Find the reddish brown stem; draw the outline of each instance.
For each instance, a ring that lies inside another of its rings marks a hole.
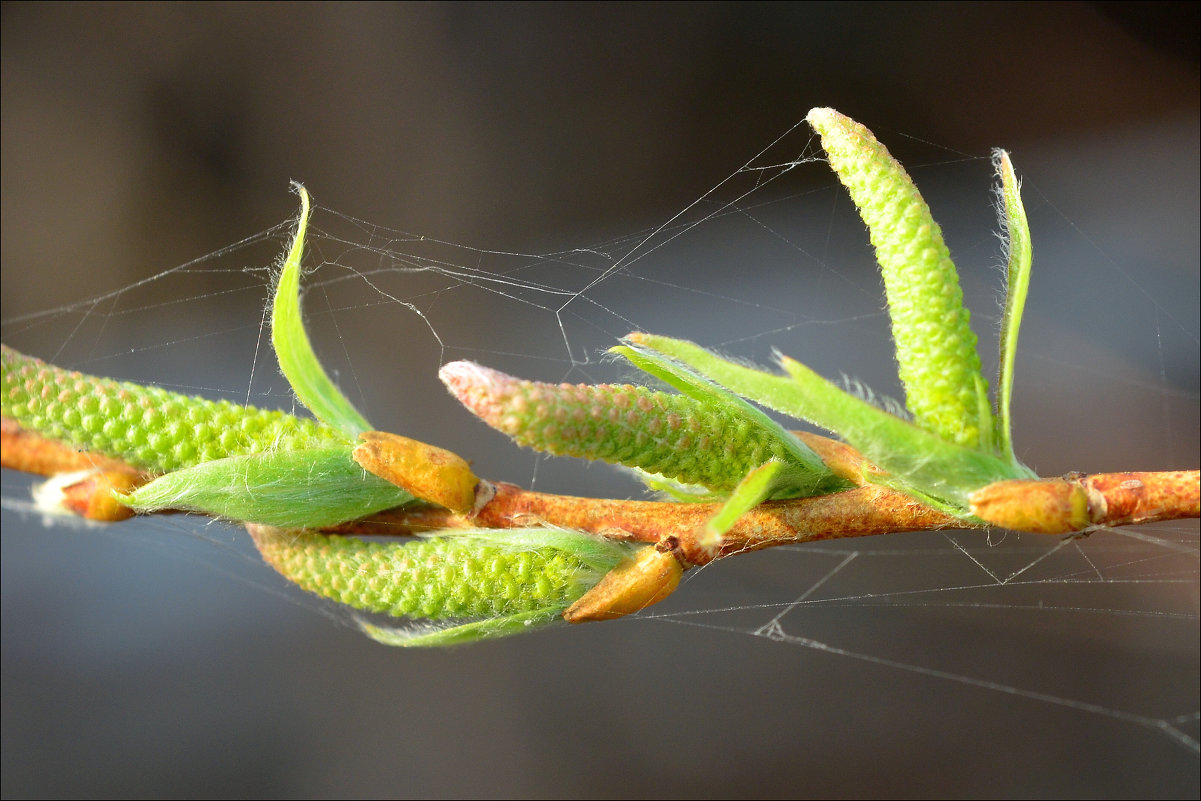
[[[718,550],[712,551],[699,544],[707,520],[721,508],[718,503],[678,503],[584,498],[531,492],[507,483],[482,484],[484,492],[495,492],[471,515],[460,515],[438,508],[396,509],[332,529],[342,534],[383,535],[448,528],[475,527],[502,528],[553,525],[618,539],[656,543],[675,538],[677,551],[688,565],[699,565],[733,553],[791,543],[905,531],[971,526],[953,517],[923,505],[898,492],[877,486],[867,486],[815,498],[763,503],[743,516],[725,536]]]
[[[705,523],[721,505],[712,503],[679,503],[583,498],[531,492],[511,484],[480,481],[473,510],[464,513],[433,506],[399,508],[326,530],[339,534],[398,535],[447,528],[491,527],[502,528],[554,525],[618,539],[669,545],[686,565],[698,565],[741,551],[826,539],[945,528],[983,528],[985,523],[957,518],[920,503],[899,492],[872,483],[826,496],[764,503],[744,515],[713,550],[699,544]],[[1201,513],[1201,491],[1198,471],[1082,475],[990,485],[973,495],[974,512],[992,523],[1039,533],[1064,533],[1093,526],[1110,526],[1198,517]],[[46,475],[89,467],[131,473],[144,481],[146,474],[116,460],[78,451],[25,430],[10,420],[3,419],[3,466]],[[873,469],[844,444],[816,443],[837,456],[847,477]],[[79,511],[88,505],[78,501]]]
[[[26,430],[10,418],[0,416],[0,466],[38,475],[50,476],[66,472],[94,469],[129,473],[143,478],[150,476],[146,472],[133,467],[122,461],[94,453],[78,450],[70,446]]]

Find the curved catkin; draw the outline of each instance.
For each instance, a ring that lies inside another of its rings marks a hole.
[[[553,384],[525,381],[465,360],[446,364],[438,374],[453,395],[479,417],[520,444],[557,455],[564,455],[621,464],[688,484],[701,485],[713,491],[732,490],[749,471],[772,459],[791,460],[783,445],[746,420],[689,397],[628,385]]]
[[[169,472],[219,458],[280,448],[292,449],[345,444],[345,436],[319,423],[284,413],[182,395],[153,387],[90,376],[58,368],[4,346],[0,355],[2,365],[1,412],[23,427],[80,448],[124,460],[133,466],[157,472]]]
[[[987,388],[954,265],[931,211],[903,168],[865,127],[829,108],[814,108],[806,119],[819,134],[830,164],[848,190],[870,232],[884,279],[901,379],[906,391],[908,407],[919,425],[955,443],[971,447],[990,445],[991,420],[980,420],[981,411],[987,413]]]
[[[406,542],[369,542],[355,538],[251,525],[248,529],[265,561],[299,587],[360,610],[430,620],[463,619],[510,615],[568,606],[601,578],[600,572],[562,550],[551,548],[519,550],[480,543],[468,537],[437,537]]]

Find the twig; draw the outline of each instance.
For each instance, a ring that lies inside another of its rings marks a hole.
[[[480,481],[473,510],[463,513],[432,506],[409,506],[388,510],[358,521],[321,530],[330,533],[365,536],[393,536],[456,528],[519,528],[547,525],[583,531],[614,539],[667,545],[686,566],[700,565],[731,554],[785,544],[908,531],[986,527],[988,523],[957,518],[919,502],[902,493],[873,484],[819,497],[765,502],[746,514],[726,533],[716,551],[701,544],[705,523],[720,507],[721,503],[683,503],[585,498],[533,492],[508,483]],[[996,520],[1007,515],[1020,530],[1055,534],[1094,527],[1156,522],[1201,516],[1201,474],[1197,470],[1083,475],[1034,481],[1004,482],[977,492],[976,515]],[[91,467],[144,480],[150,476],[114,459],[78,451],[28,431],[5,417],[3,421],[3,466],[44,475]],[[110,488],[79,482],[71,509],[86,516],[85,492],[111,495]],[[847,464],[863,464],[846,445],[814,437],[810,441],[830,451],[841,448]],[[1080,517],[1079,502],[1082,491],[1085,517]]]
[[[396,509],[332,529],[336,534],[383,535],[451,528],[483,527],[502,528],[550,525],[588,532],[609,538],[649,543],[672,543],[671,547],[686,565],[702,565],[722,556],[779,545],[907,531],[965,527],[963,521],[919,503],[898,492],[879,486],[865,486],[825,496],[763,503],[743,516],[724,536],[717,550],[706,548],[701,542],[706,522],[723,506],[719,503],[683,503],[585,498],[532,492],[508,483],[480,482],[484,501],[473,514],[463,515],[436,508]]]

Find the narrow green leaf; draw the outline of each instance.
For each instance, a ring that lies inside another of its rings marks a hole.
[[[795,478],[788,476],[789,466],[779,461],[770,461],[751,471],[733,491],[722,507],[720,511],[707,521],[705,533],[701,543],[704,547],[715,548],[719,546],[722,537],[741,516],[769,498],[782,487],[787,487]]]
[[[757,408],[703,375],[693,371],[679,361],[663,357],[652,348],[643,347],[637,342],[627,340],[628,344],[611,348],[610,352],[621,355],[641,370],[660,379],[687,395],[706,404],[717,406],[743,418],[782,444],[794,468],[786,473],[794,483],[788,489],[792,497],[803,497],[830,492],[845,488],[813,450]]]
[[[1011,421],[1011,395],[1019,331],[1028,290],[1032,260],[1032,247],[1026,215],[1020,194],[1020,185],[1007,152],[998,148],[993,154],[993,159],[1000,181],[1000,202],[1001,221],[1006,235],[1007,287],[1000,341],[1000,362],[997,393],[997,404],[999,451],[1014,460]]]
[[[272,315],[272,341],[281,370],[290,383],[297,397],[319,420],[354,437],[372,427],[335,385],[326,372],[315,354],[303,324],[300,302],[300,268],[310,212],[310,203],[307,191],[299,184],[293,184],[301,200],[301,209],[294,238],[283,264],[275,290]]]
[[[557,624],[564,624],[561,615],[567,606],[556,606],[532,611],[458,624],[434,623],[425,623],[395,628],[379,626],[360,619],[359,624],[362,631],[372,639],[384,645],[402,647],[438,647],[467,644],[486,639],[491,639],[532,632]]]
[[[284,528],[318,528],[353,520],[413,501],[413,496],[378,477],[367,473],[350,458],[350,446],[266,452],[213,460],[161,476],[122,499],[138,512],[181,510],[198,512],[241,522],[259,523]]]
[[[438,532],[438,538],[450,541],[468,542],[480,547],[491,547],[508,553],[521,553],[548,549],[561,552],[599,574],[604,574],[634,553],[636,546],[624,542],[565,528],[543,526],[534,528],[490,529],[451,529]],[[587,579],[581,586],[587,586],[592,580]]]
[[[894,416],[850,394],[790,358],[780,357],[781,364],[790,376],[774,375],[730,362],[690,342],[640,333],[627,338],[636,344],[654,350],[680,362],[731,391],[767,407],[803,419],[835,433],[901,482],[897,488],[910,488],[920,494],[940,499],[966,511],[970,492],[994,481],[1031,475],[1023,468],[1003,461],[987,453],[960,446]]]

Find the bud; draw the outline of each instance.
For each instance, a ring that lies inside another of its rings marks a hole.
[[[119,500],[118,494],[132,492],[144,479],[136,473],[118,470],[89,469],[60,473],[32,488],[34,503],[41,511],[51,514],[72,514],[98,522],[119,522],[132,516],[135,512]]]
[[[652,546],[642,546],[635,557],[628,559],[613,569],[595,586],[575,602],[562,616],[570,623],[576,623],[614,619],[637,612],[663,600],[677,588],[683,572],[683,567],[679,559],[669,550],[662,551]]]
[[[990,524],[1023,532],[1047,534],[1063,534],[1085,529],[1103,517],[1106,503],[1103,495],[1092,488],[1081,474],[1064,477],[1032,480],[1019,479],[996,482],[981,488],[970,495],[970,513]]]
[[[360,435],[361,444],[352,451],[353,459],[366,470],[422,500],[440,505],[458,513],[469,513],[476,503],[476,487],[479,481],[472,471],[468,462],[453,452],[415,440],[386,432],[368,431]]]

